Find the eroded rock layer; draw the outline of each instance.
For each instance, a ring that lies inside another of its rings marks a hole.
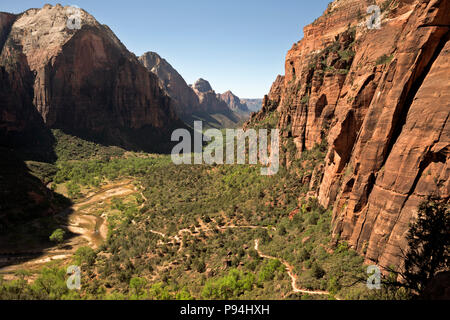
[[[220,94],[216,94],[209,82],[203,79],[199,79],[194,85],[189,86],[180,74],[171,66],[169,62],[154,52],[147,52],[138,59],[147,69],[158,77],[161,85],[172,100],[173,107],[177,115],[188,125],[192,127],[194,121],[200,120],[204,122],[205,126],[218,127],[236,126],[241,120],[240,114],[233,107],[246,107],[242,105],[232,104],[237,101],[240,102],[238,97],[226,95],[224,97],[230,97],[230,100],[222,100]]]
[[[200,105],[199,99],[193,90],[186,82],[180,74],[164,59],[154,52],[147,52],[139,58],[140,62],[149,70],[153,73],[156,74],[162,83],[163,89],[164,87],[174,102],[174,109],[181,118],[185,118],[193,113],[203,111]]]
[[[15,17],[8,29],[3,27],[0,33],[5,42],[0,56],[0,64],[7,69],[28,69],[32,75],[32,102],[44,121],[47,127],[62,129],[69,133],[91,138],[103,143],[114,144],[135,149],[154,151],[157,146],[170,138],[166,138],[169,128],[182,126],[172,108],[170,99],[160,87],[158,77],[149,72],[141,65],[136,57],[128,51],[107,26],[99,24],[91,15],[81,10],[81,29],[70,29],[67,23],[69,16],[74,13],[67,7],[46,5],[41,9],[31,9]],[[2,18],[0,26],[6,24]]]
[[[222,94],[218,94],[218,98],[226,103],[230,109],[236,112],[243,113],[248,113],[250,112],[246,104],[242,102],[240,98],[235,95],[230,91],[228,91]]]
[[[450,2],[441,0],[375,1],[381,9],[381,29],[368,29],[366,10],[374,1],[339,0],[330,4],[324,15],[304,29],[304,39],[295,44],[287,54],[285,76],[279,76],[264,100],[262,111],[252,117],[252,122],[258,122],[276,110],[280,118],[278,126],[286,132],[285,136],[293,139],[299,153],[311,149],[325,138],[328,143],[328,153],[319,177],[320,185],[316,193],[322,205],[334,207],[333,234],[335,239],[346,240],[370,261],[386,266],[399,263],[401,250],[406,246],[405,236],[416,214],[418,205],[430,194],[436,194],[448,200],[450,192],[449,178],[450,130],[448,119],[450,112],[450,71],[449,54]]]

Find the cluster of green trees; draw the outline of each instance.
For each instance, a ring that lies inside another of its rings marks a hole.
[[[57,157],[59,161],[67,161],[82,160],[97,159],[105,161],[114,158],[121,157],[125,154],[125,150],[121,148],[113,146],[106,146],[84,140],[78,137],[65,133],[60,130],[56,129],[52,130],[56,143],[54,147]]]
[[[228,274],[222,277],[217,279],[213,279],[208,281],[203,288],[202,293],[202,297],[205,299],[213,299],[222,300],[237,299],[246,291],[251,291],[256,284],[257,286],[256,276],[252,273],[244,273],[243,271],[235,269],[231,269]]]
[[[285,267],[277,260],[262,260],[252,248],[255,239],[261,239],[261,243],[269,243],[273,235],[265,229],[225,229],[229,225],[270,227],[276,225],[299,204],[297,198],[304,188],[300,182],[299,176],[293,176],[286,170],[282,170],[276,178],[261,176],[258,166],[175,166],[170,163],[164,165],[153,166],[151,173],[142,175],[145,199],[143,208],[129,211],[130,204],[125,204],[118,201],[113,202],[112,209],[122,212],[109,219],[110,230],[108,240],[101,249],[109,254],[109,258],[98,259],[94,269],[104,280],[108,287],[118,288],[123,292],[130,290],[129,283],[135,277],[152,278],[155,283],[161,283],[172,290],[177,290],[184,287],[193,288],[191,295],[197,298],[204,297],[204,286],[212,288],[227,275],[230,267],[255,277],[255,285],[252,290],[244,290],[239,297],[263,296],[274,298],[282,296],[284,291],[289,290],[290,281],[285,271]],[[183,233],[182,248],[177,244],[161,244],[165,238],[148,230],[158,231],[169,237],[176,236],[181,229],[187,229],[194,233]],[[323,151],[319,147],[304,156],[307,161],[317,161],[316,157],[323,157]],[[321,212],[314,211],[305,223],[317,223]],[[314,165],[309,165],[298,174],[306,174]],[[284,234],[282,226],[277,232],[282,237],[287,235],[287,227]],[[211,279],[207,286],[204,279]],[[207,230],[199,230],[203,225]]]
[[[99,160],[76,161],[64,162],[58,162],[58,170],[53,181],[58,184],[69,182],[69,184],[98,187],[100,183],[105,179],[114,180],[120,177],[151,175],[152,169],[157,166],[169,161],[166,157],[154,158],[150,158],[135,156],[131,156],[126,158],[116,158],[105,161]]]
[[[36,280],[31,284],[25,279],[31,275],[31,273],[26,271],[20,271],[16,273],[17,278],[16,280],[6,281],[0,276],[0,299],[5,300],[24,300],[28,299],[49,300],[56,300],[71,299],[77,296],[76,292],[72,292],[67,288],[66,281],[66,269],[55,266],[48,266],[50,267],[45,267],[40,271]]]

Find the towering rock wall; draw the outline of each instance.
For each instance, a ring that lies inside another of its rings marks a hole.
[[[168,128],[182,126],[172,108],[170,99],[160,87],[158,77],[149,72],[141,65],[136,57],[127,50],[107,26],[100,24],[86,12],[81,11],[81,29],[71,29],[66,26],[70,12],[68,7],[46,5],[41,9],[31,9],[15,17],[13,23],[3,36],[5,41],[0,57],[0,65],[12,70],[29,69],[32,75],[32,102],[44,121],[47,127],[62,129],[67,132],[85,137],[91,137],[101,142],[115,144],[135,149],[154,150],[155,144],[154,136],[160,141],[167,133]]]
[[[7,243],[2,236],[7,233],[10,228],[19,223],[29,222],[33,218],[40,216],[53,214],[59,209],[55,205],[55,195],[37,178],[30,174],[23,160],[45,161],[49,162],[54,161],[56,157],[53,151],[54,140],[50,130],[46,127],[42,118],[32,103],[33,99],[33,83],[34,75],[28,67],[25,56],[20,54],[14,54],[14,47],[8,47],[5,51],[8,58],[4,65],[0,65],[0,238],[4,241],[0,245],[0,252]],[[12,25],[16,18],[15,15],[0,13],[0,52],[4,46]]]
[[[19,52],[17,52],[15,47],[10,45],[5,45],[9,33],[14,22],[17,17],[15,15],[0,13],[0,50],[4,53],[2,62],[0,65],[0,147],[17,150],[24,158],[42,161],[53,161],[55,157],[53,150],[53,138],[49,130],[45,125],[40,115],[32,103],[33,99],[33,85],[34,75],[28,66],[26,57]]]
[[[320,185],[316,195],[324,206],[333,206],[333,232],[335,239],[345,240],[371,261],[383,266],[399,263],[401,249],[405,249],[407,231],[416,214],[418,205],[430,194],[438,194],[447,200],[450,193],[449,185],[450,129],[448,122],[450,111],[449,50],[450,2],[441,0],[376,1],[381,9],[381,29],[367,29],[365,9],[375,1],[337,0],[330,4],[324,15],[304,29],[304,39],[294,45],[287,55],[285,77],[278,77],[269,95],[265,97],[262,111],[251,118],[257,122],[276,109],[280,117],[279,127],[284,129],[285,137],[293,139],[299,153],[312,148],[324,139],[328,142],[328,151],[324,166],[319,177]]]
[[[220,98],[220,95],[215,92],[208,81],[201,78],[200,77],[191,87],[198,97],[202,111],[195,115],[207,123],[205,125],[217,128],[232,128],[238,126],[243,121],[241,114],[232,110],[226,102]]]
[[[239,98],[225,94],[222,100],[222,95],[216,94],[209,82],[203,79],[199,79],[194,85],[189,86],[180,74],[164,59],[154,52],[147,52],[138,59],[149,71],[158,76],[160,83],[172,100],[174,109],[177,115],[187,124],[192,127],[193,121],[200,120],[204,121],[206,126],[216,127],[217,128],[221,127],[234,126],[242,120],[239,112],[233,107],[246,109],[246,106],[239,103]],[[238,100],[239,104],[232,104]]]
[[[199,99],[193,90],[186,82],[180,74],[164,59],[160,57],[157,53],[151,52],[147,52],[139,58],[140,62],[150,71],[158,76],[162,83],[162,85],[166,90],[174,102],[174,109],[181,118],[185,118],[193,113],[202,111]]]

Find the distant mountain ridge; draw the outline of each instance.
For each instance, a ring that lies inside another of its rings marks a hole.
[[[174,109],[179,117],[189,126],[193,126],[193,121],[198,120],[204,121],[206,126],[219,128],[228,127],[234,127],[245,121],[249,112],[245,105],[239,102],[239,98],[228,92],[223,95],[216,93],[209,82],[203,78],[199,78],[193,85],[188,85],[181,75],[164,59],[154,52],[148,52],[139,57],[139,60],[146,68],[157,76],[160,80],[161,85],[174,102]]]
[[[157,75],[160,80],[162,86],[167,92],[174,102],[174,109],[181,118],[194,112],[200,112],[202,108],[198,97],[192,89],[188,85],[181,75],[164,59],[154,52],[148,52],[138,58],[139,60],[148,70]]]

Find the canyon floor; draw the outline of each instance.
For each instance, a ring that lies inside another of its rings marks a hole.
[[[98,216],[98,207],[104,205],[114,199],[122,199],[137,192],[136,188],[131,182],[131,180],[125,180],[107,183],[94,192],[90,192],[83,198],[78,200],[75,204],[61,212],[56,218],[63,218],[68,222],[59,226],[74,235],[62,244],[47,248],[39,252],[31,252],[23,253],[27,248],[20,249],[3,256],[2,262],[9,265],[0,269],[0,276],[7,280],[17,279],[17,272],[21,270],[38,270],[43,267],[46,263],[53,261],[60,261],[64,263],[70,260],[77,249],[83,246],[88,246],[95,249],[106,240],[107,234],[106,216]],[[28,280],[35,280],[36,277],[32,277]]]
[[[308,185],[304,182],[310,171],[324,155],[319,146],[291,165],[291,169],[282,168],[275,177],[260,176],[260,167],[255,165],[177,166],[172,163],[170,156],[123,152],[112,154],[104,147],[92,148],[76,138],[59,138],[60,143],[71,145],[58,147],[59,157],[48,186],[73,201],[71,207],[54,216],[47,239],[53,229],[61,228],[66,231],[64,242],[58,245],[47,245],[43,250],[30,249],[40,247],[31,241],[23,240],[23,244],[7,256],[7,265],[0,270],[1,285],[11,289],[25,280],[28,284],[25,296],[42,298],[42,283],[51,283],[58,289],[52,298],[117,299],[335,299],[367,298],[370,294],[362,283],[348,286],[364,274],[363,258],[344,244],[333,245],[331,241],[331,212],[320,206],[315,199],[307,196]],[[69,265],[80,265],[82,272],[82,290],[69,292],[65,286],[66,270]],[[72,156],[72,146],[78,146],[78,160],[64,154],[69,151]],[[143,284],[142,289],[135,290],[135,282]]]

